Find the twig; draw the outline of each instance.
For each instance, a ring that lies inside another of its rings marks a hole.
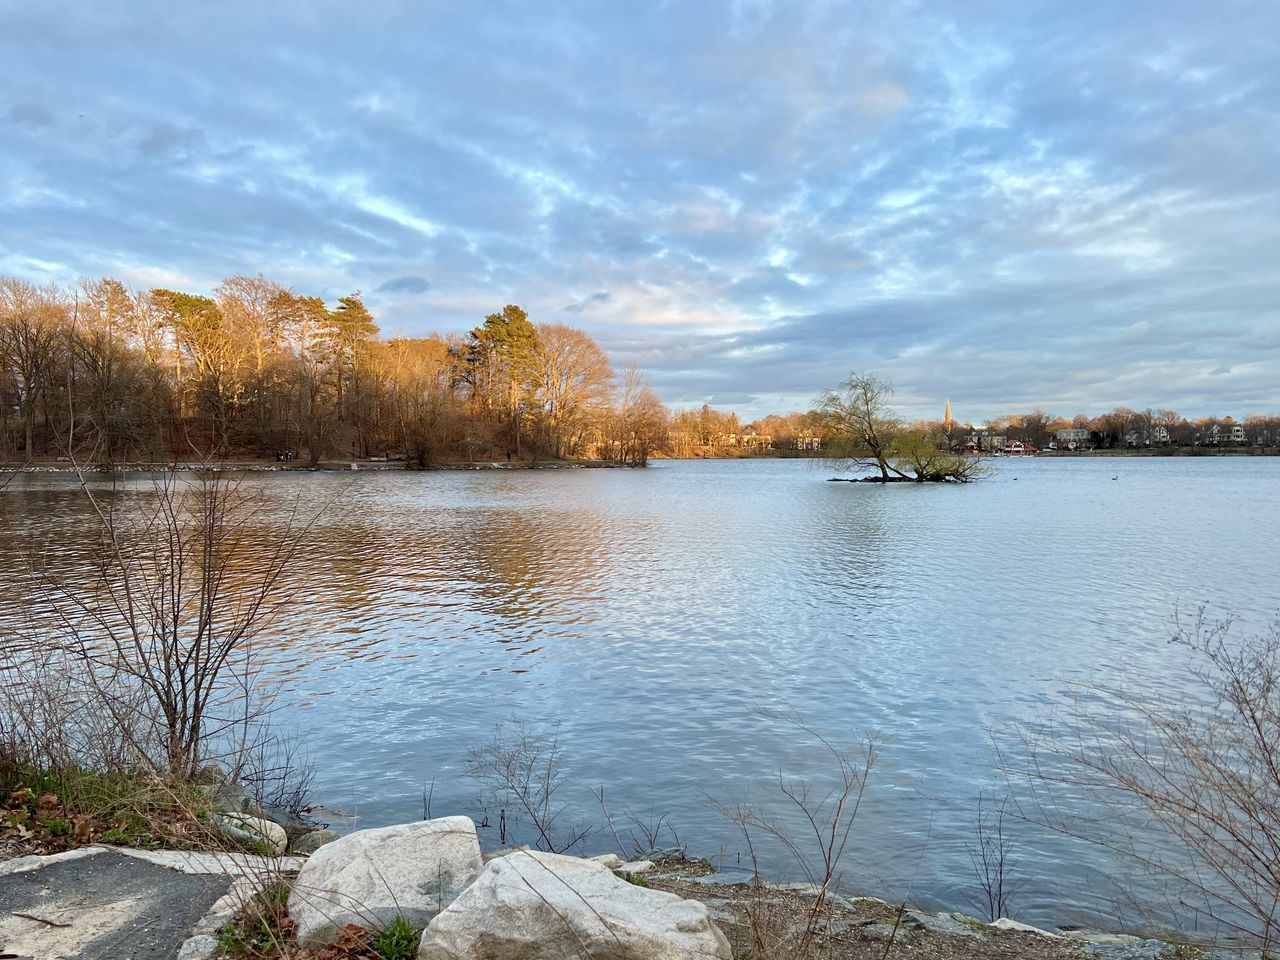
[[[895,916],[894,924],[883,954],[882,955],[882,960],[888,957],[894,945],[900,925],[906,909],[906,905],[904,901],[899,907]]]
[[[12,913],[13,916],[38,922],[56,928],[69,928],[73,926],[72,924],[53,921],[30,914],[16,911]]]

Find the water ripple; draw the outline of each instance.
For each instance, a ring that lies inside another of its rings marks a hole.
[[[1173,609],[1207,601],[1256,623],[1280,607],[1274,559],[1259,546],[1275,542],[1280,516],[1273,508],[1280,461],[1256,459],[1006,461],[996,479],[969,487],[878,488],[824,482],[828,473],[800,461],[661,463],[646,471],[569,471],[367,475],[299,474],[255,478],[274,506],[261,517],[261,542],[269,545],[295,504],[340,498],[286,574],[296,602],[259,642],[265,671],[285,684],[283,720],[309,732],[325,801],[379,824],[418,815],[423,783],[435,779],[436,810],[464,810],[477,790],[460,776],[468,750],[511,713],[560,722],[572,786],[564,798],[591,816],[590,786],[605,783],[618,806],[667,811],[695,850],[733,859],[739,840],[704,802],[746,793],[766,802],[777,770],[822,779],[821,752],[758,708],[792,705],[827,732],[880,731],[883,757],[850,863],[850,886],[960,907],[971,884],[965,847],[978,791],[996,786],[990,737],[1060,701],[1071,682],[1110,678],[1143,689],[1178,691],[1181,665],[1166,641]],[[44,474],[20,479],[0,495],[4,524],[0,544],[0,629],[25,629],[44,606],[26,571],[33,556],[73,577],[84,571],[90,518],[72,482]],[[1036,868],[1020,902],[1022,916],[1047,922],[1113,916],[1116,863],[1052,836],[1027,835],[1023,854]],[[111,495],[147,497],[146,481],[134,479]],[[772,850],[769,869],[784,875],[786,858]]]

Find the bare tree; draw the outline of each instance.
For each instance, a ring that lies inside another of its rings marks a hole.
[[[560,324],[538,324],[535,352],[535,386],[549,436],[549,447],[556,458],[577,454],[584,438],[585,427],[592,419],[601,416],[608,406],[615,376],[606,355],[590,336],[581,330]]]
[[[554,853],[562,853],[575,847],[591,833],[591,828],[578,822],[564,827],[565,807],[557,795],[563,783],[562,750],[557,731],[537,728],[522,720],[513,720],[508,724],[498,723],[489,742],[469,752],[467,773],[486,788],[486,799],[499,805],[500,842],[507,843],[507,812],[528,818],[537,848]]]
[[[63,648],[78,662],[99,703],[125,730],[144,730],[133,744],[138,760],[177,776],[189,777],[231,730],[245,729],[254,715],[252,641],[289,601],[281,588],[282,573],[315,519],[301,524],[292,512],[265,543],[259,532],[263,499],[221,472],[208,466],[188,475],[169,470],[155,480],[152,495],[120,505],[93,492],[81,476],[82,487],[99,523],[90,588],[75,578],[46,570],[47,595],[58,621]]]
[[[887,402],[894,391],[891,385],[875,376],[852,373],[836,389],[824,392],[819,399],[818,408],[834,441],[831,453],[858,466],[874,466],[886,481],[890,475],[891,445],[902,429],[902,424]]]
[[[791,724],[816,742],[827,754],[834,783],[825,790],[812,781],[789,778],[779,769],[776,781],[778,791],[798,817],[801,828],[794,832],[786,822],[744,802],[729,804],[712,800],[712,806],[739,829],[749,849],[754,869],[757,865],[756,849],[758,836],[767,836],[782,844],[812,887],[815,895],[801,931],[792,948],[792,957],[809,957],[827,907],[827,897],[839,881],[840,866],[877,757],[875,738],[868,738],[859,746],[851,748],[838,744],[813,728],[792,712],[765,714]],[[762,948],[760,956],[776,956],[772,947]]]
[[[669,424],[669,413],[652,388],[646,376],[633,363],[625,369],[618,391],[618,395],[610,425],[610,455],[616,462],[629,466],[646,466],[651,455],[664,447]]]
[[[147,420],[147,395],[145,370],[139,354],[129,349],[127,342],[128,318],[133,309],[133,301],[118,280],[82,281],[83,299],[78,298],[72,325],[66,334],[71,360],[68,393],[73,427],[91,438],[99,466],[109,466],[116,453],[130,449],[141,439],[140,428]]]
[[[974,822],[974,840],[966,846],[980,894],[970,899],[991,922],[1009,915],[1016,884],[1011,875],[1011,860],[1013,841],[1008,829],[1010,797],[1007,793],[997,802],[992,802],[982,792],[979,796]]]
[[[261,444],[270,435],[273,411],[270,407],[281,371],[286,323],[291,319],[289,293],[279,285],[260,276],[254,277],[239,275],[225,279],[215,291],[218,308],[226,320],[230,336],[239,342],[245,358],[243,375],[246,381],[252,418],[252,438]]]
[[[623,856],[658,859],[670,856],[676,851],[683,855],[680,838],[670,821],[668,813],[661,813],[651,810],[644,815],[638,814],[630,808],[623,808],[623,821],[629,824],[628,833],[630,845],[624,843],[619,832],[619,821],[611,811],[606,801],[604,785],[600,785],[592,791],[602,812],[606,823]],[[664,851],[660,848],[662,834],[665,829],[676,846],[672,850]]]
[[[1066,834],[1098,844],[1137,863],[1163,885],[1173,903],[1192,914],[1199,925],[1255,941],[1265,958],[1280,957],[1280,619],[1260,633],[1240,637],[1229,620],[1211,621],[1202,610],[1189,624],[1176,617],[1172,642],[1189,653],[1189,706],[1175,708],[1165,699],[1097,685],[1081,691],[1070,708],[1027,734],[1027,773],[1033,794],[1023,810],[1028,818]],[[1058,798],[1059,791],[1090,797],[1102,814],[1085,817]]]
[[[62,310],[59,294],[55,290],[37,288],[33,284],[7,277],[0,277],[0,366],[11,371],[17,386],[17,405],[22,423],[24,460],[31,461],[35,451],[34,437],[37,412],[45,398],[51,383]]]

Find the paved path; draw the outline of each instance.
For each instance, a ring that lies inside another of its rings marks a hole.
[[[293,862],[268,861],[256,857],[88,848],[57,856],[24,858],[0,864],[0,956],[37,960],[170,960],[207,955],[213,933],[228,919],[247,890],[275,870],[297,868]]]

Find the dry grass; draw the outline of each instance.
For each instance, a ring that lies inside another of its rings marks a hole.
[[[876,900],[827,897],[807,954],[818,960],[883,960],[887,957],[907,957],[934,960],[1079,960],[1086,956],[1080,944],[1023,933],[974,929],[977,936],[946,936],[905,923],[903,908]],[[650,875],[648,886],[707,904],[713,916],[730,941],[735,957],[763,956],[767,960],[791,956],[813,913],[813,896],[809,892],[785,889],[757,882],[713,885],[695,882],[681,871]]]
[[[307,949],[297,944],[295,925],[286,910],[292,884],[281,876],[265,885],[244,904],[235,920],[220,932],[220,945],[225,956],[247,960],[415,960],[421,935],[401,919],[382,930],[374,930],[355,924],[349,924],[340,929],[334,943],[321,949]]]

